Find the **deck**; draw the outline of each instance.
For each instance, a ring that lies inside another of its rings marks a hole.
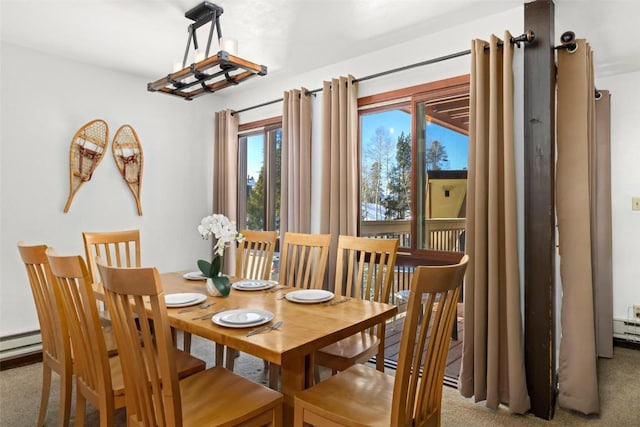
[[[457,380],[460,372],[462,352],[464,318],[462,314],[462,302],[458,306],[458,316],[457,320],[458,340],[451,339],[445,370],[445,385],[457,386]],[[393,322],[387,324],[385,343],[385,365],[390,368],[396,369],[399,351],[401,335],[404,321],[404,313],[396,318]]]

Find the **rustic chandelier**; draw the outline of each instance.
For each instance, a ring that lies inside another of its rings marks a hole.
[[[235,40],[222,37],[222,33],[220,25],[220,15],[224,12],[221,7],[207,1],[206,0],[185,13],[185,17],[193,21],[188,27],[188,38],[182,62],[174,65],[174,71],[161,79],[148,83],[147,87],[149,91],[164,93],[177,96],[187,100],[191,100],[201,95],[218,91],[232,85],[236,85],[254,76],[259,75],[263,76],[267,74],[267,67],[250,62],[237,56],[237,44]],[[211,22],[206,50],[203,52],[199,49],[196,34],[196,29]],[[214,27],[217,31],[219,51],[211,56],[209,56]],[[187,66],[187,61],[192,40],[194,49],[194,62]]]

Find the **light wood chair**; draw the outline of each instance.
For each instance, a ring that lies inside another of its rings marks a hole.
[[[59,310],[68,327],[73,359],[74,372],[76,379],[76,425],[84,425],[86,406],[86,400],[97,408],[100,414],[100,426],[113,426],[114,410],[125,406],[123,377],[120,362],[120,354],[109,357],[104,337],[89,273],[83,258],[79,256],[58,256],[51,247],[45,251],[54,279],[53,288],[59,304]],[[178,372],[182,378],[204,370],[206,366],[205,362],[175,349],[175,358]],[[134,326],[133,334],[139,334]]]
[[[119,356],[109,358],[101,330],[101,326],[90,277],[84,261],[81,256],[59,256],[50,248],[45,251],[55,279],[54,288],[60,304],[61,312],[68,326],[74,360],[74,371],[76,379],[76,408],[75,425],[84,426],[87,400],[100,412],[100,426],[112,426],[114,422],[114,410],[125,406],[124,393],[124,386]]]
[[[90,232],[82,232],[84,246],[86,263],[93,283],[94,290],[99,290],[100,277],[96,265],[96,258],[99,257],[110,266],[123,267],[141,267],[141,253],[140,232],[136,229],[130,230]],[[185,352],[190,353],[191,337],[184,335],[184,341],[183,348]],[[102,307],[106,310],[99,315],[104,319],[108,318],[106,307]],[[177,337],[177,332],[172,330],[175,341]]]
[[[274,231],[260,231],[244,229],[239,232],[244,236],[243,241],[238,243],[236,257],[235,278],[268,280],[270,279],[274,253],[277,240],[277,233]],[[234,367],[234,363],[237,353],[234,349],[227,348],[225,367],[233,372]],[[225,347],[217,342],[215,345],[217,367],[221,365]]]
[[[122,349],[121,356],[125,378],[128,426],[201,426],[206,425],[229,426],[280,426],[282,422],[282,408],[283,396],[275,391],[234,374],[222,367],[214,367],[179,381],[175,368],[169,323],[161,280],[156,268],[135,268],[131,269],[111,267],[98,262],[105,291],[105,299],[110,311],[117,340]],[[138,338],[134,328],[136,317],[140,319],[142,343]],[[154,336],[148,326],[151,318],[156,326]],[[145,304],[148,299],[151,313],[147,312]]]
[[[100,257],[109,265],[120,267],[141,267],[140,235],[139,230],[126,230],[122,231],[94,232],[82,232],[86,262],[92,283],[97,284],[100,280],[95,261],[96,257]]]
[[[279,284],[288,287],[306,289],[322,289],[324,281],[331,238],[331,234],[314,234],[285,232],[280,251],[279,274]],[[279,366],[265,362],[265,367],[269,372],[269,386],[274,389],[278,388]]]
[[[60,376],[60,390],[59,395],[60,406],[58,414],[58,426],[69,426],[71,402],[73,368],[67,324],[60,312],[53,288],[54,281],[45,252],[47,245],[27,245],[22,242],[17,243],[19,252],[26,269],[34,300],[39,321],[42,340],[43,372],[43,377],[40,406],[37,423],[38,427],[44,426],[50,392],[52,370]]]
[[[334,294],[348,297],[364,299],[377,302],[388,303],[389,301],[398,245],[398,239],[377,239],[340,235],[338,241]],[[384,322],[376,327],[351,336],[323,348],[315,353],[315,364],[326,367],[331,369],[333,374],[346,369],[356,363],[366,363],[371,357],[376,356],[376,368],[380,371],[384,371],[384,342],[386,329]],[[316,369],[316,383],[320,380]]]
[[[306,423],[321,426],[358,425],[365,426],[440,426],[442,387],[451,327],[456,316],[458,299],[468,259],[466,254],[458,264],[441,266],[418,266],[413,276],[407,312],[401,339],[398,367],[394,377],[362,364],[357,364],[296,395],[294,399],[294,427],[301,427]]]
[[[243,229],[239,232],[244,236],[244,240],[238,244],[236,255],[236,260],[235,277],[239,278],[268,280],[270,279],[274,253],[278,234],[274,231],[259,231]]]
[[[281,285],[306,289],[319,289],[323,287],[323,282],[325,274],[331,238],[331,234],[312,234],[285,232],[282,246],[280,252],[280,261],[279,282]]]

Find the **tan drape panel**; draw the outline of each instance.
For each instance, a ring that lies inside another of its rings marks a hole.
[[[357,108],[358,86],[353,76],[347,76],[323,82],[322,127],[322,156],[320,160],[321,175],[320,232],[332,235],[330,254],[327,268],[328,272],[327,283],[334,284],[337,243],[339,234],[356,236],[359,214],[358,203],[359,197],[358,182],[359,178],[358,173],[359,146],[358,141],[358,112]]]
[[[596,317],[596,346],[598,357],[613,358],[613,300],[612,243],[611,183],[610,98],[610,92],[605,90],[597,90],[600,95],[596,100],[596,147],[595,182],[596,186],[595,209],[596,220],[594,226],[596,241],[594,252],[594,282]]]
[[[213,164],[213,213],[224,214],[232,221],[236,221],[237,216],[238,162],[238,117],[231,114],[231,110],[225,110],[215,113],[215,132]],[[228,274],[232,274],[235,270],[235,251],[229,250],[225,251],[223,271]]]
[[[556,181],[556,203],[562,291],[561,332],[558,373],[559,389],[558,401],[560,406],[587,414],[599,413],[599,404],[597,373],[596,326],[594,283],[597,261],[595,220],[596,216],[596,172],[597,162],[595,138],[595,89],[593,77],[593,55],[589,45],[583,40],[577,40],[578,49],[573,53],[563,50],[558,51],[557,150]]]
[[[474,397],[476,401],[486,400],[487,407],[494,409],[501,403],[507,405],[512,413],[525,413],[530,407],[525,375],[517,243],[515,169],[514,165],[512,44],[506,42],[503,48],[497,48],[498,38],[492,35],[489,50],[484,49],[486,42],[474,39],[472,46],[470,93],[470,129],[467,220],[467,252],[470,256],[465,282],[465,318],[462,365],[459,382],[460,393],[466,397]],[[505,41],[512,37],[507,31]]]
[[[310,95],[305,88],[301,90],[296,89],[284,92],[283,105],[283,130],[281,152],[281,186],[280,231],[281,238],[286,231],[306,233],[311,231],[311,139],[311,106]]]

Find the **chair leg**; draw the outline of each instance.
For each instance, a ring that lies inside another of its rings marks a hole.
[[[86,410],[86,400],[84,396],[76,390],[76,410],[74,426],[85,426]],[[102,414],[100,414],[100,418],[102,419]],[[78,387],[75,388],[78,390]]]
[[[51,368],[45,362],[43,365],[42,387],[40,407],[38,419],[38,426],[40,427],[45,425],[45,420],[48,404],[50,394],[51,376]]]
[[[72,379],[73,377],[71,372],[66,372],[60,376],[60,412],[58,418],[58,425],[61,427],[66,427],[69,425],[71,408],[72,390]]]

